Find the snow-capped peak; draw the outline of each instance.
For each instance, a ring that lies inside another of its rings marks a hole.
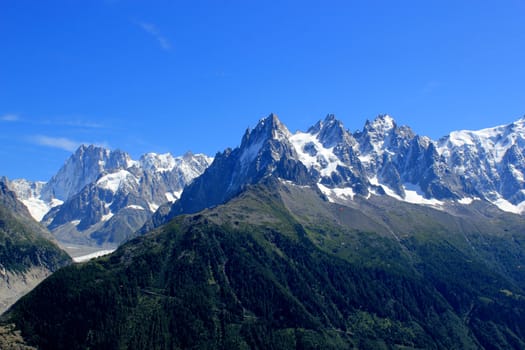
[[[315,135],[318,140],[322,143],[325,148],[329,148],[333,147],[338,144],[345,144],[349,146],[352,146],[356,144],[356,142],[352,135],[345,129],[343,123],[337,119],[335,117],[333,114],[329,114],[324,120],[317,123],[306,132],[310,134]]]
[[[504,211],[521,212],[525,205],[525,160],[523,156],[525,149],[525,118],[521,118],[513,123],[479,130],[466,130],[454,131],[439,140],[437,150],[453,172],[463,176],[483,196]]]
[[[247,130],[242,140],[240,148],[242,152],[240,158],[244,168],[259,155],[260,152],[264,145],[272,140],[287,142],[291,135],[289,131],[283,123],[278,119],[277,115],[272,113],[268,117],[261,119],[253,130],[247,129]]]
[[[300,161],[305,165],[307,169],[315,169],[323,177],[330,177],[333,172],[335,172],[338,166],[345,167],[351,166],[347,164],[336,154],[335,149],[340,147],[339,152],[343,147],[351,148],[356,142],[352,135],[346,131],[341,121],[337,120],[333,114],[329,114],[323,121],[319,121],[306,132],[298,132],[291,136],[290,140],[295,149]]]
[[[515,122],[507,125],[503,125],[479,130],[463,130],[451,132],[448,136],[444,137],[439,140],[439,146],[437,149],[439,153],[448,156],[452,149],[476,149],[483,152],[487,156],[489,161],[497,163],[501,162],[507,151],[514,145],[521,147],[525,147],[525,118],[521,118]]]
[[[173,156],[169,153],[162,154],[152,153],[148,153],[141,156],[141,157],[139,162],[143,169],[149,171],[162,172],[171,171],[175,166],[175,160]]]
[[[380,115],[375,118],[372,122],[367,121],[365,128],[370,131],[374,131],[378,133],[385,133],[395,128],[396,126],[395,120],[389,115],[387,114],[383,114],[385,115]]]
[[[359,158],[364,165],[371,171],[375,172],[377,166],[381,166],[382,161],[380,157],[386,152],[391,154],[391,150],[389,150],[390,142],[397,128],[394,119],[388,115],[379,115],[372,121],[367,121],[362,131],[355,133],[355,137],[358,143],[360,154]]]
[[[92,145],[88,146],[82,144],[73,155],[69,158],[58,172],[46,184],[42,190],[42,198],[47,201],[56,198],[62,200],[66,200],[80,191],[83,187],[97,179],[103,172],[112,172],[116,170],[126,168],[131,159],[127,153],[118,150],[112,151],[102,147]]]

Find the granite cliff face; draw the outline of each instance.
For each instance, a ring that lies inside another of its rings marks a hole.
[[[42,221],[61,242],[78,244],[115,246],[133,234],[152,214],[160,205],[176,201],[185,186],[204,171],[212,159],[202,154],[193,154],[189,152],[182,156],[175,157],[168,153],[164,154],[147,153],[141,156],[139,160],[134,160],[126,153],[118,150],[114,151],[92,145],[80,147],[49,182],[33,183],[22,179],[11,181],[10,186],[29,209],[35,218]]]
[[[247,130],[239,147],[217,154],[214,163],[183,192],[179,201],[172,205],[164,205],[143,228],[143,233],[181,213],[193,213],[225,202],[243,190],[246,186],[256,183],[265,177],[272,176],[300,185],[313,186],[325,194],[328,200],[341,203],[352,201],[355,197],[386,196],[410,203],[439,207],[444,210],[457,205],[467,205],[476,200],[486,201],[505,211],[521,213],[525,205],[520,206],[525,198],[523,170],[525,166],[522,147],[525,134],[522,120],[510,125],[484,130],[454,132],[439,141],[415,134],[408,126],[398,126],[394,119],[387,115],[381,115],[372,121],[367,121],[361,131],[351,133],[333,115],[329,115],[304,132],[290,133],[275,114],[261,120],[253,130]]]
[[[344,203],[357,197],[386,196],[414,204],[439,206],[444,209],[454,205],[467,205],[477,200],[489,202],[505,211],[521,214],[525,208],[525,159],[524,155],[525,135],[525,118],[509,125],[476,131],[456,131],[437,141],[417,134],[407,126],[399,126],[391,116],[383,115],[366,122],[362,130],[350,133],[334,115],[329,115],[304,132],[291,133],[276,115],[272,114],[258,123],[253,130],[247,130],[238,147],[218,153],[213,162],[210,157],[188,153],[180,157],[163,154],[148,153],[133,161],[127,153],[94,146],[81,146],[48,183],[33,183],[23,180],[12,181],[11,187],[35,217],[49,227],[61,241],[103,245],[117,245],[143,226],[142,233],[181,213],[191,213],[223,203],[239,193],[247,186],[256,183],[267,176],[274,176],[298,185],[314,186],[331,201]]]

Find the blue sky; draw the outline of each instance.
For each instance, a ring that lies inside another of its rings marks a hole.
[[[456,129],[476,129],[509,123],[525,115],[525,0],[357,1],[257,1],[253,0],[181,1],[72,0],[56,1],[0,0],[0,175],[47,181],[80,143],[93,143],[127,151],[135,158],[146,152],[182,154],[188,150],[213,155],[227,147],[237,147],[246,128],[254,126],[260,118],[275,111],[291,131],[304,130],[329,113],[334,113],[351,131],[362,128],[365,120],[387,112],[400,124],[410,125],[416,132],[436,139]]]

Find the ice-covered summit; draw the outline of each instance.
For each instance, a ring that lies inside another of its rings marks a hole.
[[[112,150],[97,146],[82,145],[66,161],[61,169],[47,183],[41,182],[34,183],[22,179],[11,181],[11,186],[36,220],[41,221],[65,242],[71,237],[89,236],[84,243],[89,243],[89,239],[95,238],[97,243],[110,242],[117,243],[142,225],[145,220],[160,206],[177,199],[185,186],[202,173],[213,160],[205,155],[188,152],[182,156],[175,157],[169,153],[162,154],[152,153],[143,154],[138,160],[133,160],[130,155],[119,150]],[[113,235],[115,230],[119,231],[120,236]]]
[[[476,200],[489,201],[503,210],[521,214],[525,212],[525,117],[509,124],[475,131],[455,131],[437,141],[414,133],[409,126],[400,126],[390,115],[380,115],[373,120],[366,122],[362,130],[352,133],[331,113],[304,132],[291,133],[274,113],[259,121],[255,127],[246,131],[238,147],[219,152],[215,159],[190,152],[178,157],[169,154],[147,153],[135,161],[125,152],[94,146],[81,146],[47,184],[25,183],[20,180],[12,182],[17,192],[36,218],[41,218],[50,208],[54,207],[44,218],[44,222],[63,233],[69,230],[86,232],[104,241],[115,227],[129,231],[131,227],[135,228],[158,208],[173,215],[183,212],[193,212],[222,203],[238,194],[248,186],[269,177],[276,177],[285,182],[301,186],[314,186],[333,201],[354,201],[357,196],[366,199],[372,196],[387,196],[407,202],[444,208],[447,204],[467,205]]]
[[[521,118],[513,123],[474,131],[470,130],[454,131],[447,136],[439,140],[437,149],[439,153],[446,161],[451,170],[460,175],[485,197],[506,211],[521,212],[525,209],[525,188],[524,184],[525,164],[524,154],[525,150],[525,118]]]

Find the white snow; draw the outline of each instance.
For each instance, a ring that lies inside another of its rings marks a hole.
[[[454,131],[439,141],[437,149],[439,154],[444,157],[454,172],[471,180],[480,192],[494,204],[504,211],[515,213],[525,213],[524,205],[514,205],[503,198],[500,191],[506,184],[500,183],[502,171],[507,164],[503,164],[503,158],[512,146],[517,146],[518,152],[522,152],[525,147],[525,117],[513,123],[474,131],[468,130]],[[508,164],[513,178],[519,183],[523,183],[525,179],[525,174],[520,170],[521,160],[519,164]]]
[[[373,177],[369,178],[370,185],[371,184],[377,186],[379,186],[380,185],[378,180],[377,177]]]
[[[151,202],[148,202],[148,203],[150,210],[150,211],[155,212],[159,207],[159,205],[155,203]]]
[[[21,199],[22,203],[26,206],[30,213],[33,218],[37,221],[41,221],[47,212],[51,209],[51,205],[42,200],[38,198],[29,198],[27,199]]]
[[[194,155],[190,153],[186,153],[185,155],[174,158],[175,162],[175,166],[172,171],[177,173],[177,176],[179,176],[180,182],[180,188],[174,188],[175,192],[173,194],[177,193],[182,190],[182,188],[188,184],[194,179],[202,174],[205,170],[212,162],[213,158],[202,154],[198,154]]]
[[[110,254],[114,252],[115,250],[116,249],[113,249],[109,250],[103,250],[99,251],[89,254],[73,258],[74,261],[78,263],[83,262],[85,262],[95,258]]]
[[[465,205],[468,205],[472,203],[475,199],[476,198],[465,197],[460,199],[459,198],[458,203]]]
[[[176,164],[175,159],[170,153],[161,154],[151,153],[146,154],[141,157],[140,162],[143,168],[147,170],[158,172],[165,172],[172,171]]]
[[[132,179],[136,182],[138,182],[136,178],[129,171],[125,170],[119,170],[119,171],[112,173],[106,175],[102,177],[97,181],[97,185],[102,188],[107,189],[113,192],[117,192],[120,187],[128,178]]]
[[[138,210],[145,210],[142,206],[136,205],[129,205],[124,208],[126,208]]]
[[[354,188],[336,188],[332,189],[332,190],[338,198],[348,198],[352,200],[354,199],[355,193],[353,189]]]
[[[411,184],[404,184],[405,196],[404,201],[415,204],[419,204],[435,206],[439,206],[444,204],[444,202],[433,198],[429,199],[425,198],[424,195],[419,186]]]
[[[355,193],[353,189],[349,187],[347,188],[329,188],[319,183],[317,185],[320,191],[327,196],[329,201],[333,203],[335,198],[346,200],[351,199],[349,200],[353,200]]]
[[[22,203],[26,206],[29,211],[31,215],[35,220],[40,222],[43,218],[49,211],[51,209],[56,206],[63,204],[63,201],[57,199],[53,199],[49,202],[46,202],[39,198],[30,198],[22,200]]]
[[[362,155],[363,159],[362,161],[366,165],[371,161],[381,155],[385,152],[391,153],[385,146],[385,144],[388,145],[392,136],[392,131],[395,126],[395,121],[391,116],[387,115],[378,116],[374,121],[370,123],[370,129],[368,130],[368,134],[370,138],[370,143],[373,148],[372,152],[376,154],[376,156],[372,158],[367,158],[367,154]],[[364,161],[364,160],[368,160],[368,162]]]
[[[130,191],[143,186],[148,186],[142,175],[138,178],[133,174],[142,174],[139,169],[154,176],[159,181],[166,184],[166,200],[172,202],[179,198],[184,186],[200,175],[212,162],[214,158],[201,154],[193,154],[189,152],[177,158],[168,153],[163,154],[149,153],[142,156],[139,161],[132,160],[129,156],[126,156],[124,165],[125,169],[120,169],[108,174],[102,175],[107,165],[106,160],[112,151],[102,150],[106,158],[95,160],[89,167],[89,174],[85,175],[78,174],[77,164],[79,160],[71,158],[52,179],[53,191],[57,188],[64,198],[70,197],[75,194],[77,190],[100,176],[96,183],[98,187],[115,192],[129,187]],[[28,209],[32,217],[37,221],[41,221],[51,208],[63,204],[62,200],[54,198],[54,193],[48,189],[45,194],[42,194],[43,189],[47,186],[45,182],[34,182],[23,179],[9,180],[9,187],[16,193],[17,197]],[[141,207],[142,210],[156,210],[161,203],[150,203],[146,209]],[[176,172],[166,177],[163,173],[168,171]],[[104,216],[103,220],[110,220],[110,214]],[[170,179],[178,179],[175,183]],[[107,209],[110,204],[105,204]],[[138,206],[134,208],[140,210]]]
[[[52,208],[63,203],[63,201],[57,199],[53,199],[49,201],[42,200],[40,196],[42,188],[44,187],[45,183],[40,181],[34,182],[23,179],[16,179],[9,182],[10,189],[14,191],[17,197],[27,208],[33,218],[40,222],[47,212]]]
[[[180,196],[182,192],[183,191],[177,191],[173,192],[166,192],[165,194],[166,199],[167,197],[168,202],[175,202]]]
[[[289,186],[292,186],[300,188],[310,188],[310,186],[308,185],[299,185],[292,181],[279,178],[279,180],[280,182]]]
[[[395,125],[395,121],[394,120],[390,115],[386,114],[387,115],[378,116],[371,124],[371,125],[375,131],[376,130],[381,133],[385,133],[393,129]]]
[[[523,173],[519,170],[515,168],[515,166],[511,164],[510,167],[510,169],[515,179],[521,182],[525,181],[524,180],[524,176]]]
[[[35,182],[24,179],[15,179],[8,182],[8,185],[11,190],[15,192],[16,195],[19,200],[39,197],[42,190],[46,183],[41,181],[37,181]]]
[[[114,213],[110,212],[107,214],[102,216],[101,221],[104,222],[110,220],[114,215]]]
[[[524,118],[510,125],[502,125],[491,128],[482,129],[477,131],[467,130],[453,131],[446,137],[441,140],[437,149],[439,154],[449,155],[450,149],[467,147],[472,151],[477,151],[476,148],[481,148],[490,159],[497,163],[500,163],[506,151],[516,143],[523,143],[523,136],[525,133]]]
[[[503,198],[499,198],[496,200],[491,202],[503,211],[512,213],[517,214],[521,214],[525,213],[525,201],[522,202],[516,205],[513,204]]]
[[[444,204],[444,202],[433,198],[429,199],[424,197],[424,194],[420,187],[417,185],[406,183],[402,186],[405,192],[405,196],[404,198],[400,196],[394,191],[386,185],[380,183],[376,177],[374,177],[369,179],[369,180],[372,185],[381,186],[387,195],[401,201],[408,202],[408,203],[425,205],[434,206],[440,206]]]
[[[333,148],[325,148],[317,138],[317,134],[312,135],[308,133],[298,132],[290,137],[290,141],[294,147],[299,157],[299,160],[309,169],[313,168],[319,170],[322,177],[330,176],[336,169],[338,165],[344,166],[344,165],[333,152]],[[311,155],[305,151],[305,146],[314,147],[316,151],[315,155]]]

